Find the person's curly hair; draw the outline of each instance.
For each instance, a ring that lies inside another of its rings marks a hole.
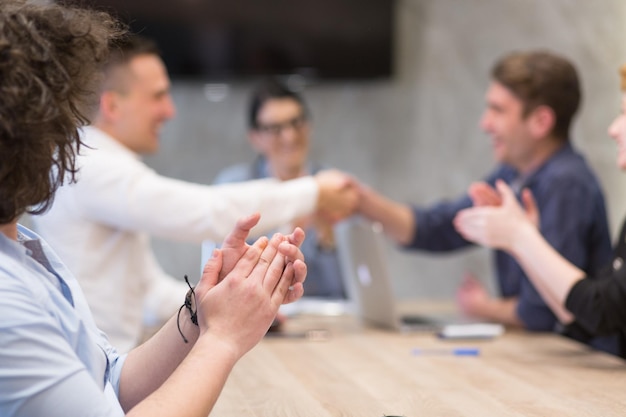
[[[87,105],[95,104],[95,89],[100,67],[107,58],[110,43],[122,36],[126,29],[106,13],[57,3],[37,4],[21,0],[0,0],[0,225],[16,220],[24,212],[41,213],[51,205],[56,190],[65,180],[73,181],[76,172],[75,159],[80,143],[78,128],[86,124]]]

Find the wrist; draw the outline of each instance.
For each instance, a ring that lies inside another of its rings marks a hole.
[[[177,320],[177,324],[180,335],[185,343],[189,343],[189,338],[185,334],[183,328],[191,327],[193,330],[194,337],[197,337],[198,331],[197,307],[196,302],[194,288],[190,284],[187,275],[184,276],[185,281],[189,287],[189,289],[181,306],[178,311]],[[181,318],[183,322],[181,329]]]
[[[184,306],[187,311],[189,315],[189,319],[194,326],[198,326],[197,311],[195,303],[195,294],[193,286],[188,291],[185,297]]]
[[[179,329],[179,338],[181,338],[184,343],[194,344],[198,338],[200,334],[200,327],[192,322],[189,311],[183,308],[178,317],[177,317]]]
[[[523,251],[527,245],[532,245],[537,235],[540,234],[539,230],[533,225],[529,222],[524,222],[519,222],[519,224],[510,235],[511,238],[508,247],[504,249],[508,251],[513,255],[518,256]]]
[[[242,357],[245,352],[241,352],[240,346],[236,343],[230,341],[228,337],[224,337],[217,334],[210,329],[206,329],[206,331],[201,332],[198,337],[195,346],[201,346],[205,351],[210,352],[213,357],[219,357],[222,362],[233,365]]]

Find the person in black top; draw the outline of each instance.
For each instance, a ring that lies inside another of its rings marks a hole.
[[[626,359],[626,264],[626,219],[622,225],[622,229],[615,247],[612,262],[597,274],[587,275],[558,254],[541,235],[536,225],[540,215],[530,193],[526,192],[522,198],[524,207],[519,204],[511,190],[505,183],[499,182],[496,190],[483,187],[474,192],[473,197],[478,206],[461,211],[455,218],[455,227],[467,239],[486,246],[498,248],[508,251],[518,260],[537,289],[565,327],[563,332],[578,340],[585,341],[596,336],[618,334],[620,339],[619,355]],[[620,112],[608,129],[609,136],[615,140],[618,146],[617,165],[626,172],[626,64],[620,68],[622,96]]]

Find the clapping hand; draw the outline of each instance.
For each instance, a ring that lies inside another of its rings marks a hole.
[[[539,211],[530,190],[526,189],[521,193],[525,208],[520,205],[514,193],[504,181],[498,180],[496,186],[501,202],[498,206],[483,206],[473,207],[460,211],[454,219],[454,225],[457,231],[466,239],[485,246],[502,249],[509,250],[516,238],[517,234],[524,226],[531,225],[537,228],[539,221]],[[492,195],[489,200],[493,201]]]
[[[304,262],[304,257],[299,248],[305,238],[305,234],[301,228],[296,227],[291,235],[282,236],[282,240],[277,249],[285,256],[285,272],[291,276],[292,283],[284,303],[289,303],[298,299],[302,296],[303,290],[302,284],[306,277],[306,266]],[[256,213],[247,217],[240,219],[233,230],[225,239],[221,248],[221,267],[218,280],[222,281],[226,275],[230,273],[242,257],[251,246],[246,241],[250,231],[258,222],[260,218],[260,214]]]

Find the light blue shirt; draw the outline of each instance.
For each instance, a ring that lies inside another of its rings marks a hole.
[[[51,417],[124,416],[117,397],[121,369],[126,356],[118,354],[95,324],[82,292],[73,276],[47,244],[38,235],[22,226],[18,226],[18,243],[0,233],[0,416],[42,416]]]

